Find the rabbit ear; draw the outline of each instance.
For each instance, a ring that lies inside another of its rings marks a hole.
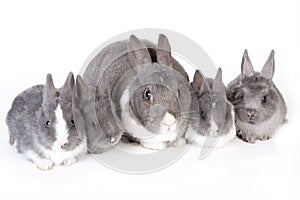
[[[76,78],[76,85],[74,91],[74,96],[81,99],[86,96],[86,93],[84,92],[87,92],[89,88],[88,87],[79,74]]]
[[[248,55],[248,52],[246,48],[243,55],[243,57],[241,66],[242,78],[253,76],[252,75],[254,74],[254,70],[252,64]]]
[[[193,89],[197,91],[201,91],[200,90],[204,81],[204,79],[200,71],[199,70],[195,70],[197,71],[195,72],[192,84]]]
[[[226,119],[226,94],[225,87],[222,81],[222,72],[221,68],[218,68],[218,71],[214,80],[213,84],[213,88],[212,103],[213,101],[211,113],[212,121],[217,125],[216,128],[219,128],[217,129],[222,130],[223,127]]]
[[[151,58],[149,52],[145,45],[134,35],[131,35],[128,42],[128,48],[129,58],[133,66],[137,66],[153,62],[151,60]]]
[[[195,70],[197,71],[195,72],[193,81],[192,86],[194,90],[198,91],[198,93],[203,93],[207,91],[209,91],[209,86],[205,78],[199,70]]]
[[[270,80],[272,80],[274,73],[275,69],[275,65],[274,54],[275,54],[274,50],[272,50],[265,64],[264,65],[263,69],[262,67],[261,75]]]
[[[167,65],[171,65],[171,50],[170,45],[168,39],[165,35],[161,34],[159,36],[157,48],[157,61],[158,63]]]
[[[225,93],[225,88],[222,81],[222,72],[221,68],[218,68],[218,70],[215,78],[213,84],[213,92],[219,96],[225,96],[226,92]]]
[[[61,98],[63,98],[65,100],[70,101],[72,100],[72,96],[74,85],[74,76],[72,72],[71,71],[68,75],[68,76],[62,88],[61,89]]]
[[[209,86],[209,85],[206,79],[204,77],[204,82],[201,88],[200,93],[209,92],[210,91]]]
[[[43,93],[43,106],[46,106],[52,103],[55,103],[57,95],[57,91],[55,87],[53,82],[52,75],[50,74],[48,74],[46,80],[46,82],[44,86]]]

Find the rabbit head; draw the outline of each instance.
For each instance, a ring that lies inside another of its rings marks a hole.
[[[192,115],[191,125],[193,129],[200,134],[206,136],[218,136],[218,134],[222,134],[222,131],[225,123],[227,107],[225,87],[222,81],[222,72],[220,68],[219,68],[217,73],[215,79],[207,79],[203,76],[199,70],[195,72],[193,81],[191,85],[194,91],[194,96],[193,100],[192,109],[193,117]]]
[[[87,138],[87,145],[89,153],[102,153],[110,147],[118,143],[121,138],[121,134],[116,137],[111,137],[107,136],[100,124],[98,120],[97,113],[101,112],[101,107],[100,109],[97,102],[96,96],[91,88],[86,84],[82,78],[78,75],[76,79],[76,85],[74,90],[73,99],[73,110],[74,120],[77,126],[77,131],[81,138]]]
[[[252,124],[260,124],[268,120],[277,112],[279,108],[278,106],[283,107],[280,104],[283,100],[281,95],[275,86],[272,80],[274,73],[275,62],[274,61],[274,51],[272,50],[265,64],[262,69],[261,73],[255,72],[253,68],[252,64],[249,58],[247,50],[245,50],[243,57],[241,71],[240,81],[240,85],[239,89],[235,93],[234,101],[232,102],[235,107],[236,117],[239,121]]]
[[[129,112],[129,116],[123,116],[122,118],[131,118],[137,126],[142,127],[147,130],[145,137],[150,136],[153,134],[169,133],[179,131],[183,132],[187,127],[187,117],[185,117],[185,113],[189,112],[191,99],[189,91],[189,84],[185,77],[172,67],[171,58],[171,49],[167,37],[161,34],[160,33],[156,50],[157,62],[152,62],[151,57],[145,45],[137,38],[133,34],[128,41],[128,49],[129,59],[134,69],[136,74],[124,93],[121,99],[121,104],[129,106],[125,112]],[[136,129],[134,133],[138,134],[143,132]],[[126,119],[125,126],[129,123]]]
[[[52,77],[49,73],[47,76],[47,80],[43,88],[42,97],[42,112],[37,112],[41,130],[37,131],[39,142],[48,149],[62,151],[68,151],[73,149],[80,143],[80,139],[78,136],[73,118],[72,111],[72,97],[74,82],[74,77],[72,73],[69,73],[66,81],[62,88],[56,89],[53,82]]]
[[[41,145],[48,149],[52,149],[53,145],[56,140],[56,131],[55,127],[56,123],[56,118],[55,111],[57,107],[58,101],[58,92],[55,87],[53,82],[52,75],[48,74],[46,79],[46,83],[42,89],[42,107],[36,113],[36,117],[39,121],[39,125],[37,126],[39,130],[40,131],[36,131],[38,140]],[[25,126],[31,127],[32,122],[28,121]]]

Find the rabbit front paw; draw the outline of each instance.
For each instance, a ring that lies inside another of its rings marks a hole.
[[[52,169],[54,164],[53,163],[51,160],[47,159],[41,159],[35,162],[35,163],[38,169],[45,171],[51,170]]]
[[[73,164],[77,161],[76,158],[72,157],[70,158],[69,158],[65,160],[60,164],[64,166],[69,166]]]
[[[283,119],[281,124],[285,124],[288,123],[288,119],[286,118]]]
[[[161,150],[165,148],[166,148],[167,144],[166,142],[161,142],[155,141],[157,142],[150,141],[152,142],[144,141],[140,144],[143,146],[143,147],[148,149],[155,150]]]
[[[254,144],[257,138],[255,135],[242,133],[243,132],[239,131],[237,133],[237,137],[248,143]]]
[[[261,141],[265,141],[271,139],[271,135],[266,134],[264,135],[263,135],[259,138]]]
[[[171,146],[176,148],[180,148],[186,145],[187,143],[186,139],[182,138],[177,139],[175,142],[174,141],[171,145]]]

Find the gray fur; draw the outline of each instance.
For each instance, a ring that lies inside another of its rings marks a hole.
[[[188,76],[183,68],[171,55],[170,46],[167,39],[163,34],[159,36],[158,47],[146,40],[141,41],[133,35],[127,40],[113,43],[103,49],[89,64],[83,76],[84,81],[94,89],[96,94],[96,102],[100,99],[106,102],[99,107],[98,118],[100,125],[104,130],[105,134],[113,136],[119,135],[123,131],[132,136],[134,134],[125,130],[121,120],[122,111],[121,110],[120,100],[125,90],[128,89],[130,98],[129,105],[129,110],[130,114],[138,124],[143,126],[149,131],[155,134],[164,114],[168,111],[176,115],[181,124],[178,128],[178,136],[182,135],[187,130],[187,119],[186,114],[182,116],[181,113],[188,113],[190,106],[190,98],[188,82]],[[149,88],[154,96],[153,100],[150,104],[143,99],[143,95],[145,88]],[[110,123],[109,128],[102,125]],[[151,110],[156,110],[156,112],[148,112]]]
[[[244,63],[244,58],[241,67],[242,74],[239,76],[228,85],[227,93],[227,97],[233,104],[235,108],[237,133],[240,138],[247,142],[254,143],[257,139],[264,140],[270,139],[279,125],[286,120],[287,107],[282,95],[273,82],[272,79],[275,69],[274,55],[274,51],[272,50],[261,72],[255,72],[252,67],[250,67]],[[248,56],[248,63],[251,62]],[[245,49],[244,57],[247,53]],[[266,98],[266,101],[263,99]]]
[[[68,143],[64,147],[64,151],[68,151],[72,150],[81,143],[81,141],[77,134],[76,128],[72,122],[72,93],[74,82],[74,78],[72,73],[70,73],[64,85],[61,89],[56,89],[53,83],[51,74],[47,74],[47,79],[45,85],[37,85],[27,89],[16,97],[13,102],[12,106],[7,115],[6,122],[8,126],[10,137],[10,145],[16,144],[17,151],[22,154],[32,151],[42,159],[48,159],[44,153],[44,150],[51,150],[53,144],[56,140],[56,132],[55,128],[56,120],[55,111],[59,104],[63,111],[63,116],[68,125],[67,129],[69,133]],[[46,121],[50,122],[49,128],[46,127]]]
[[[234,116],[232,116],[232,110],[233,108],[230,102],[227,101],[226,96],[226,88],[222,81],[222,72],[220,68],[219,68],[215,79],[207,78],[204,77],[198,69],[195,73],[194,79],[191,85],[193,89],[192,118],[190,122],[191,127],[199,134],[205,136],[213,136],[213,137],[226,135],[232,127]],[[216,124],[218,129],[216,133],[209,132],[212,127],[211,121],[214,121]],[[211,135],[215,133],[217,135]]]
[[[89,153],[102,153],[107,150],[115,144],[118,143],[121,138],[122,134],[119,134],[116,138],[107,136],[103,130],[99,123],[97,114],[101,113],[101,107],[105,106],[102,101],[95,101],[95,95],[92,91],[90,87],[84,82],[80,76],[77,76],[76,81],[76,85],[74,90],[73,101],[73,113],[75,122],[77,126],[77,131],[82,137],[86,136],[87,140],[87,146]]]

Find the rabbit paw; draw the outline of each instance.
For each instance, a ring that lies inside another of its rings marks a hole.
[[[65,160],[60,164],[64,166],[69,166],[73,164],[77,161],[76,158],[72,157],[70,158]]]
[[[161,150],[165,148],[167,147],[165,146],[167,146],[165,142],[149,142],[145,141],[141,143],[142,146],[148,149],[155,150]]]
[[[41,159],[39,160],[35,163],[38,169],[45,171],[51,170],[53,167],[53,162],[51,160],[45,159]]]
[[[271,139],[271,136],[269,135],[263,135],[259,138],[261,141],[265,141]]]
[[[257,139],[256,136],[242,133],[243,132],[239,131],[237,133],[237,137],[241,139],[246,142],[254,144],[252,143],[255,143],[256,139]]]
[[[179,139],[174,142],[173,142],[171,146],[176,148],[180,148],[186,145],[187,143],[187,141],[183,138],[179,138]]]
[[[285,124],[289,121],[287,120],[289,119],[285,118],[283,119],[281,124]]]

